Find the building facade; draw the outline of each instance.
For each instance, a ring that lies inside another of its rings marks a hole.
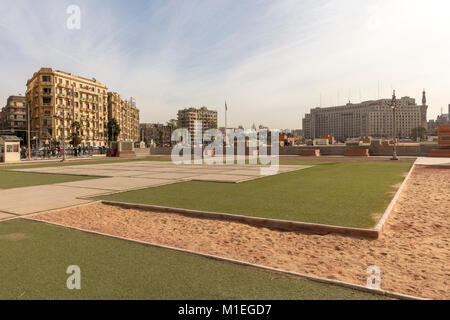
[[[217,111],[208,109],[205,107],[199,109],[193,108],[189,108],[178,111],[178,127],[188,129],[192,139],[196,133],[198,133],[202,130],[203,133],[210,129],[218,129],[218,120]]]
[[[393,111],[391,105],[392,99],[382,99],[380,100],[363,102],[358,104],[349,103],[343,106],[332,107],[328,108],[312,108],[310,114],[305,115],[303,122],[303,131],[305,138],[310,139],[318,138],[329,135],[333,136],[339,141],[345,141],[346,139],[366,136],[379,137],[392,137],[394,133],[393,130]],[[409,138],[413,129],[420,127],[427,128],[427,115],[426,95],[423,91],[422,105],[417,105],[414,98],[406,97],[397,100],[396,122],[397,136],[401,138]]]
[[[441,126],[449,126],[450,124],[450,104],[448,107],[448,112],[447,114],[443,113],[442,114],[438,116],[436,120],[430,120],[428,123],[428,135],[433,136],[437,136],[438,134],[438,127]]]
[[[155,123],[144,123],[140,125],[141,139],[139,140],[143,141],[148,145],[154,144],[159,146],[166,145],[170,145],[171,141],[171,136],[174,128],[168,125],[161,124]]]
[[[49,144],[53,142],[61,142],[65,139],[66,143],[70,143],[71,135],[76,129],[72,128],[73,123],[78,122],[81,126],[79,131],[82,145],[89,146],[104,146],[107,142],[107,123],[108,119],[107,100],[107,87],[95,79],[88,79],[73,74],[47,68],[42,68],[27,81],[27,87],[26,100],[30,110],[31,133],[39,145]]]
[[[118,93],[114,92],[108,92],[108,115],[109,119],[115,119],[119,125],[121,130],[118,140],[121,141],[135,142],[139,141],[140,136],[139,123],[139,111],[136,107],[136,102],[134,98],[132,98],[128,101],[123,99]]]
[[[54,143],[61,143],[65,139],[66,144],[70,143],[72,133],[78,130],[80,135],[82,146],[105,146],[108,142],[108,130],[107,126],[109,119],[115,117],[121,128],[121,134],[118,140],[129,141],[138,141],[139,135],[139,111],[136,107],[136,102],[133,98],[129,101],[123,101],[118,93],[109,93],[106,85],[99,82],[94,78],[90,79],[82,77],[69,73],[49,68],[42,68],[27,81],[26,102],[30,109],[30,119],[31,135],[38,146]],[[109,103],[110,97],[118,98],[117,105]],[[72,126],[76,122],[80,124],[80,130]]]
[[[24,140],[26,139],[27,121],[27,113],[26,98],[23,96],[10,96],[7,100],[6,106],[2,110],[0,114],[0,129],[2,132],[2,134],[13,133],[18,136]]]

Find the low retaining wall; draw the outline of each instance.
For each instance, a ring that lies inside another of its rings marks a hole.
[[[368,157],[369,155],[369,149],[352,149],[350,148],[346,150],[345,155],[346,156],[363,156]]]
[[[302,155],[302,150],[313,150],[317,149],[320,150],[320,154],[324,156],[345,156],[347,148],[345,145],[331,145],[329,146],[299,146],[279,147],[279,153],[281,156],[286,155]],[[397,146],[397,156],[421,156],[425,157],[429,156],[431,150],[437,148],[437,144],[416,144],[408,146],[402,145]],[[369,156],[390,156],[393,154],[394,146],[376,145],[371,145],[369,148]],[[154,147],[150,149],[150,155],[171,155],[171,147]],[[270,147],[268,151],[270,155]]]
[[[304,149],[302,150],[301,151],[301,155],[304,156],[313,156],[317,157],[321,155],[320,150],[321,149]]]
[[[379,231],[374,229],[365,229],[344,227],[318,224],[289,221],[254,217],[222,213],[200,211],[194,210],[147,205],[108,201],[103,200],[102,203],[130,209],[138,209],[142,210],[181,214],[189,217],[193,217],[215,219],[232,221],[260,227],[286,231],[308,232],[316,234],[324,235],[332,233],[339,234],[352,237],[356,237],[372,239],[378,239],[379,235]]]
[[[448,149],[432,149],[430,152],[429,156],[432,157],[450,157],[450,148]]]

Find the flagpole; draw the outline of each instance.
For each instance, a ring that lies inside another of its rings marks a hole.
[[[225,102],[225,130],[227,130],[227,112],[228,110],[226,100]]]
[[[228,109],[226,101],[225,102],[225,128],[224,132],[225,130],[224,136],[225,134],[225,143],[227,143],[227,113]]]

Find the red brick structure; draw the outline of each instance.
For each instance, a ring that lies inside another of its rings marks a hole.
[[[345,156],[363,156],[367,157],[370,156],[369,151],[369,149],[346,149]]]
[[[438,129],[438,137],[439,149],[434,149],[430,151],[430,157],[450,157],[450,126],[440,126]]]
[[[440,146],[450,146],[450,126],[440,126],[438,129],[438,141]]]
[[[320,156],[320,149],[302,149],[301,154],[303,156],[313,156],[317,157]]]

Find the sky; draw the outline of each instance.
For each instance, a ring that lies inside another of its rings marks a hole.
[[[390,98],[394,88],[399,96],[410,96],[421,102],[422,90],[426,90],[429,107],[428,118],[433,119],[450,105],[450,2],[446,0],[231,0],[127,0],[54,1],[0,0],[0,103],[6,104],[8,95],[25,94],[27,80],[43,66],[90,78],[94,77],[125,98],[136,97],[142,122],[163,123],[177,116],[178,109],[204,106],[219,111],[219,126],[224,126],[224,103],[228,104],[228,127],[261,125],[282,129],[301,129],[301,118],[313,107],[325,107],[381,98]],[[71,4],[80,7],[80,29],[68,29],[66,20],[74,18],[66,10]]]

